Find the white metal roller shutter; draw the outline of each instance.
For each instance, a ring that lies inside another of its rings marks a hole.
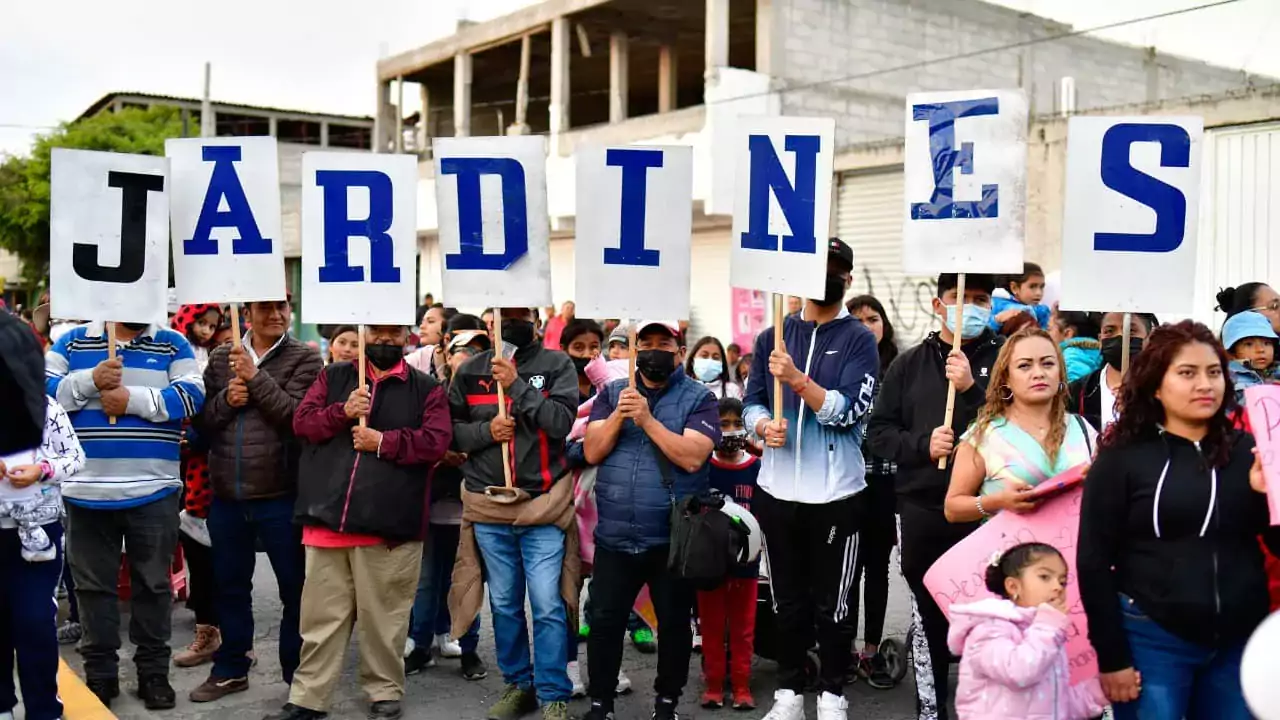
[[[874,294],[885,307],[900,345],[905,348],[917,342],[936,326],[930,303],[936,289],[936,278],[906,276],[902,271],[903,172],[899,165],[884,170],[848,172],[842,174],[839,181],[836,229],[838,236],[852,247],[855,261],[852,294]]]
[[[687,341],[691,344],[703,336],[710,335],[717,337],[724,343],[730,342],[732,323],[731,313],[732,291],[729,281],[729,229],[697,231],[692,236],[691,291],[691,315]]]

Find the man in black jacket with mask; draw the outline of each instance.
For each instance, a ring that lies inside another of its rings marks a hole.
[[[1122,379],[1123,332],[1124,312],[1111,312],[1103,315],[1099,336],[1104,364],[1097,372],[1082,378],[1071,384],[1068,391],[1067,411],[1084,417],[1097,431],[1102,432],[1116,417],[1115,401]],[[1159,324],[1154,314],[1130,314],[1130,363],[1141,352],[1151,331]]]
[[[977,416],[985,401],[986,384],[1004,340],[987,327],[995,281],[990,275],[967,274],[963,317],[957,320],[957,275],[939,275],[937,296],[932,301],[934,313],[945,320],[942,328],[899,356],[885,373],[868,428],[868,443],[874,455],[898,463],[896,486],[899,506],[901,569],[913,595],[913,614],[917,628],[912,639],[920,720],[947,718],[949,653],[947,645],[948,622],[922,581],[925,574],[937,559],[975,528],[976,524],[949,524],[942,512],[952,467],[950,459],[956,440]],[[943,426],[949,382],[956,383],[957,393],[951,426]],[[960,352],[951,351],[957,326],[963,339]],[[938,460],[948,458],[946,469],[938,470]]]

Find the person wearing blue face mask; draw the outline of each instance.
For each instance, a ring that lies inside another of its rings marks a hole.
[[[924,584],[924,575],[934,562],[975,528],[976,524],[949,524],[943,510],[952,464],[940,470],[937,461],[951,456],[957,436],[969,426],[984,403],[990,373],[1004,340],[988,327],[994,282],[991,275],[967,274],[962,313],[958,319],[957,275],[944,273],[938,277],[937,295],[932,302],[934,313],[943,319],[943,326],[897,358],[884,373],[867,431],[867,445],[875,456],[897,464],[896,488],[899,515],[900,559],[901,570],[913,595],[913,617],[923,632],[915,632],[912,639],[919,719],[947,718],[950,652],[947,646],[948,622]],[[954,382],[957,390],[952,424],[943,425],[948,384]],[[952,350],[957,326],[961,336],[961,349]]]
[[[741,399],[743,394],[741,386],[732,379],[723,345],[716,337],[706,336],[697,341],[686,363],[686,373],[708,387],[718,400],[726,398]]]

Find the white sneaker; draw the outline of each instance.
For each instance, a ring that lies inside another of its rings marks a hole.
[[[570,661],[567,666],[567,673],[572,686],[571,697],[576,698],[586,697],[586,689],[581,677],[579,661]]]
[[[615,690],[616,694],[621,695],[629,693],[632,688],[632,684],[630,680],[623,671],[620,670],[618,676],[616,688]]]
[[[775,702],[771,709],[761,720],[805,720],[804,699],[803,695],[798,695],[790,690],[781,689],[774,693]]]
[[[407,658],[413,651],[416,647],[416,644],[412,637],[408,637],[406,641],[406,645],[404,651],[404,657]]]
[[[817,712],[818,720],[846,720],[848,704],[847,700],[842,696],[838,696],[828,692],[823,692],[819,697],[817,703]]]
[[[440,634],[435,637],[436,644],[441,658],[460,658],[462,653],[459,642],[453,640],[446,634]]]

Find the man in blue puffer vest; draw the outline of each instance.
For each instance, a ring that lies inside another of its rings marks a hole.
[[[595,489],[599,518],[595,533],[596,548],[592,592],[593,620],[588,645],[591,708],[585,717],[589,720],[610,720],[629,612],[642,586],[648,583],[661,633],[657,672],[654,720],[674,720],[676,704],[687,680],[691,649],[690,611],[696,593],[691,584],[673,577],[667,570],[672,502],[709,488],[707,460],[720,438],[718,405],[709,389],[683,373],[684,353],[678,323],[663,321],[642,321],[638,327],[635,388],[623,379],[612,382],[596,397],[583,443],[586,462],[599,466]]]
[[[778,692],[767,720],[804,720],[804,664],[816,627],[821,665],[820,690],[817,706],[819,720],[844,720],[847,709],[842,687],[856,632],[858,585],[855,570],[858,563],[860,519],[866,485],[862,444],[865,418],[871,407],[879,366],[874,334],[849,314],[842,302],[850,283],[854,257],[851,248],[836,237],[828,242],[826,285],[822,299],[808,299],[800,317],[787,317],[784,326],[785,351],[774,350],[774,329],[766,329],[757,339],[747,386],[744,423],[767,441],[753,508],[766,539],[768,564],[780,638]],[[774,378],[781,380],[783,418],[773,418]]]

